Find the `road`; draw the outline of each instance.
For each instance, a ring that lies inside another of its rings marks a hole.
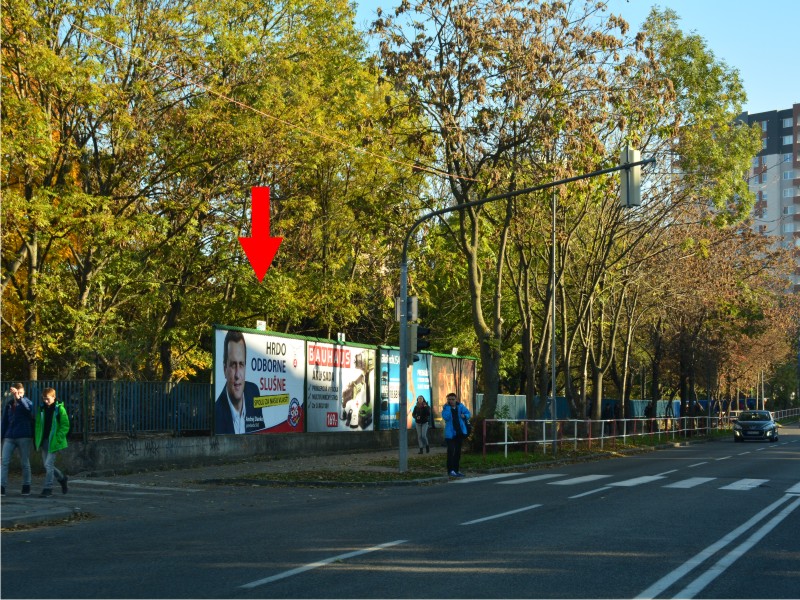
[[[77,480],[69,492],[99,517],[63,526],[2,534],[2,597],[73,598],[588,598],[797,598],[800,572],[800,428],[784,428],[779,444],[736,444],[727,440],[642,454],[515,473],[479,476],[434,485],[367,488],[227,487],[197,484],[188,487],[130,486]]]

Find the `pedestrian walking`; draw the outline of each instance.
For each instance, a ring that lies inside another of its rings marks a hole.
[[[2,496],[6,495],[10,463],[15,449],[19,452],[22,474],[22,495],[30,495],[31,477],[30,455],[33,445],[34,419],[32,401],[25,396],[25,391],[23,383],[14,383],[10,389],[10,399],[3,408],[2,415],[2,445],[2,470],[0,474],[0,486],[2,490]]]
[[[42,459],[45,469],[45,480],[40,497],[51,497],[54,478],[60,483],[63,495],[68,492],[68,477],[55,466],[56,456],[58,452],[66,448],[68,444],[66,437],[69,430],[69,419],[63,403],[56,400],[56,391],[52,388],[45,388],[43,395],[43,403],[40,407],[36,418],[35,433],[35,444],[37,449],[41,449]]]
[[[414,419],[417,432],[417,437],[419,448],[419,454],[423,454],[423,451],[430,453],[429,442],[427,436],[430,420],[430,409],[423,396],[419,395],[417,399],[417,403],[413,410],[412,415]]]
[[[454,477],[465,477],[460,471],[460,465],[461,451],[463,439],[467,436],[466,422],[471,416],[470,411],[460,402],[456,394],[451,392],[447,396],[447,403],[442,410],[442,415],[445,425],[445,436],[447,447],[447,471],[449,476]]]

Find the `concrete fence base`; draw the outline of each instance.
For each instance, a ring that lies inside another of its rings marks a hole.
[[[87,443],[70,440],[69,447],[59,453],[55,466],[68,474],[108,474],[190,467],[262,458],[262,459],[296,457],[363,451],[390,450],[399,448],[399,431],[385,431],[350,433],[346,432],[290,434],[202,436],[194,437],[152,436],[132,438],[118,438],[91,440]],[[34,474],[43,472],[41,452],[34,452],[30,459]],[[19,477],[19,453],[15,453],[11,463],[10,480]],[[441,444],[443,440],[441,429],[428,431],[430,444]],[[417,449],[416,433],[411,429],[408,436],[409,448]]]

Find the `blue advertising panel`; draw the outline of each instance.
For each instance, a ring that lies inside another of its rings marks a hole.
[[[380,430],[399,429],[399,423],[402,419],[399,414],[400,408],[399,390],[400,384],[400,357],[399,350],[394,349],[380,348]],[[410,428],[414,425],[411,414],[416,403],[417,397],[422,396],[429,404],[431,403],[430,366],[431,356],[427,354],[418,354],[420,360],[416,361],[409,368],[406,414],[406,428]]]

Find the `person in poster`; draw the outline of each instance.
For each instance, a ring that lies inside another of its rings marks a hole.
[[[263,410],[254,408],[254,398],[259,395],[258,385],[246,381],[246,371],[247,351],[244,336],[242,332],[232,330],[227,332],[224,342],[223,359],[223,369],[226,382],[225,387],[215,403],[216,434],[233,434],[250,433],[264,429]]]

